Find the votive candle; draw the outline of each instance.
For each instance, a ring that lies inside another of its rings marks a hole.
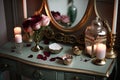
[[[14,30],[14,34],[21,34],[21,27],[15,27]]]
[[[16,34],[15,37],[15,42],[18,43],[22,43],[22,35],[20,34]]]
[[[99,59],[104,59],[106,55],[106,45],[101,43],[98,43],[96,47],[96,57]]]

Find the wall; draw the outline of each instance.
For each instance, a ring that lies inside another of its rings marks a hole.
[[[5,16],[4,7],[3,0],[0,0],[0,46],[7,41],[7,37],[6,24]]]

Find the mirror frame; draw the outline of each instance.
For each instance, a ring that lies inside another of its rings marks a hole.
[[[51,21],[55,28],[61,31],[67,33],[65,32],[70,33],[75,32],[79,30],[80,30],[80,29],[87,21],[87,20],[90,16],[93,10],[94,6],[94,0],[89,0],[87,8],[84,15],[78,24],[77,23],[74,27],[67,29],[66,29],[63,27],[61,27],[63,26],[58,23],[57,24],[57,20],[56,22],[52,15],[48,5],[48,1],[46,0],[44,0],[45,10],[47,14],[51,19]]]

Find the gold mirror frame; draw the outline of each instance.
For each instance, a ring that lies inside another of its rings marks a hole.
[[[92,12],[94,5],[94,0],[89,0],[89,2],[86,10],[84,15],[78,24],[71,28],[67,29],[62,27],[62,25],[61,25],[55,21],[55,20],[52,15],[50,9],[49,11],[48,1],[46,0],[44,0],[45,5],[45,9],[47,14],[51,19],[51,21],[55,28],[61,31],[67,33],[65,32],[70,33],[75,32],[79,30],[80,30],[81,27],[85,24],[87,20],[90,16],[90,15]]]

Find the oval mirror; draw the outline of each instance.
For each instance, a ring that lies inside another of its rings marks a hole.
[[[85,23],[90,15],[91,11],[92,13],[94,2],[94,0],[45,0],[45,6],[47,14],[51,17],[51,21],[57,29],[62,31],[65,32],[74,32],[80,29]]]

